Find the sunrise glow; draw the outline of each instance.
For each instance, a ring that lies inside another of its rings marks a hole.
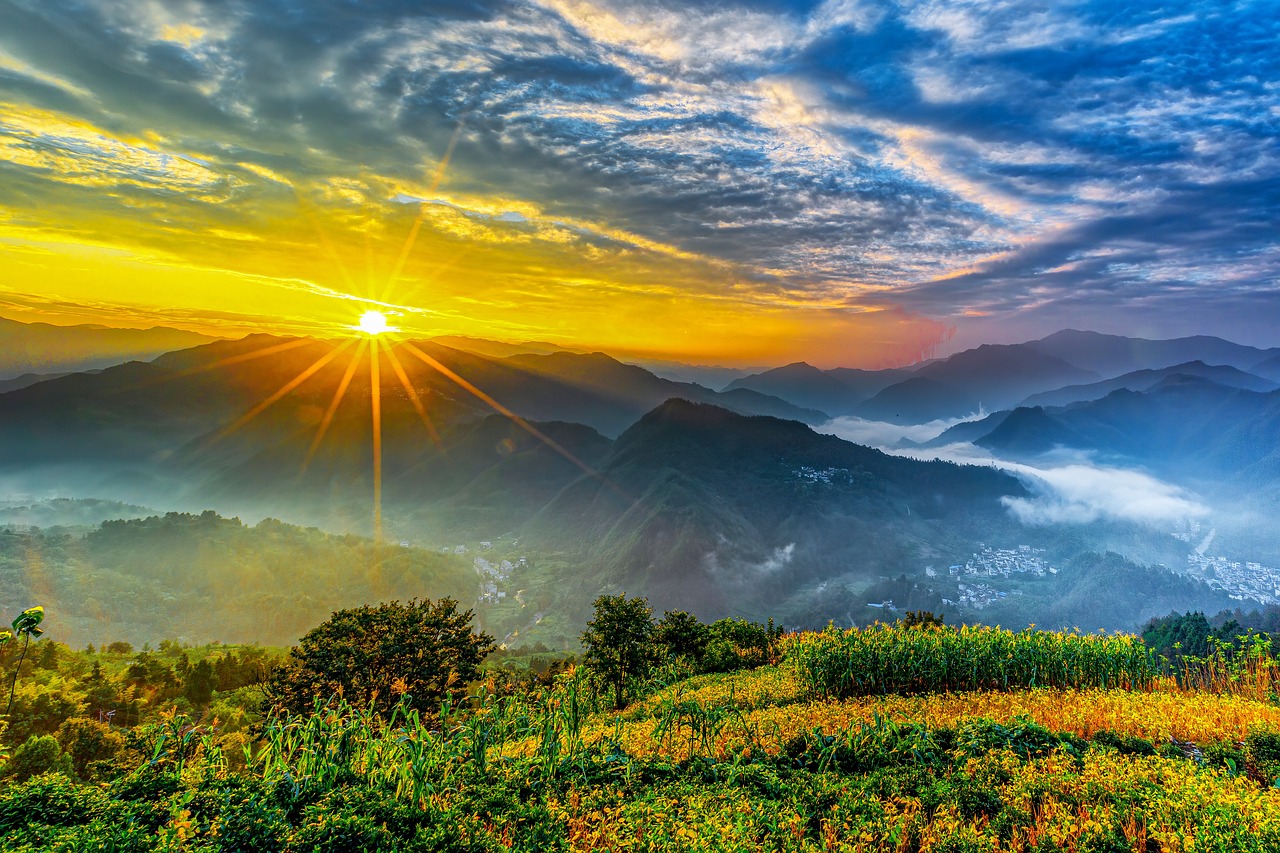
[[[365,312],[361,315],[357,329],[362,332],[369,335],[379,335],[393,330],[388,323],[386,315],[379,311],[371,310]]]

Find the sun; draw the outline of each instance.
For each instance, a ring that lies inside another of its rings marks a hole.
[[[365,312],[361,315],[357,329],[369,335],[378,335],[390,331],[394,331],[389,325],[385,314],[379,311],[373,310]]]

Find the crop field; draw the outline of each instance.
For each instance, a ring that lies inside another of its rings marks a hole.
[[[469,701],[429,717],[397,710],[389,721],[341,702],[269,720],[255,744],[236,753],[211,728],[176,716],[136,734],[137,766],[108,782],[88,785],[51,773],[0,788],[0,847],[12,851],[686,851],[1073,851],[1090,852],[1280,851],[1280,704],[1264,693],[1257,665],[1219,671],[1215,689],[1147,671],[1143,648],[1128,638],[899,627],[791,636],[777,665],[652,685],[647,696],[614,713],[584,667],[569,671],[544,691],[501,694],[478,688]],[[921,676],[903,676],[928,648],[955,655],[969,670],[936,663]],[[955,672],[979,671],[980,690],[954,689]],[[1031,668],[1024,662],[997,668],[1030,648],[1038,657]],[[1056,670],[1065,656],[1078,663]]]

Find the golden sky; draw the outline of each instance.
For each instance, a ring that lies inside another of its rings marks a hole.
[[[883,366],[907,363],[971,339],[1025,339],[1069,325],[1151,334],[1234,330],[1248,342],[1272,328],[1277,239],[1249,225],[1267,207],[1236,188],[1244,178],[1274,182],[1275,139],[1243,118],[1276,112],[1274,94],[1197,94],[1199,78],[1156,61],[1192,36],[1183,17],[1125,17],[1103,3],[1041,16],[1032,27],[1013,9],[975,18],[965,2],[941,16],[914,2],[895,7],[829,2],[717,3],[696,17],[671,4],[456,2],[329,4],[50,0],[0,6],[0,314],[19,320],[132,326],[166,325],[233,337],[248,332],[341,334],[369,307],[380,307],[403,332],[527,340],[703,363]],[[1058,86],[1064,46],[1086,53],[1069,86]],[[1182,210],[1178,234],[1163,225]],[[1233,35],[1230,20],[1209,41]]]

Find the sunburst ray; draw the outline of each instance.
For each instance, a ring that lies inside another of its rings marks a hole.
[[[336,346],[318,359],[279,389],[256,405],[234,422],[215,433],[208,443],[210,445],[222,440],[242,428],[263,412],[302,384],[356,342],[352,339]]]
[[[318,450],[328,430],[361,362],[364,351],[368,345],[368,341],[361,341],[350,359],[346,370],[327,409],[324,414],[302,464],[299,471],[299,480],[304,475]]]

